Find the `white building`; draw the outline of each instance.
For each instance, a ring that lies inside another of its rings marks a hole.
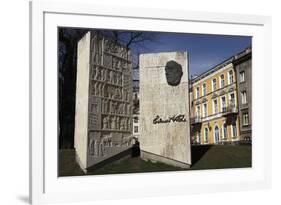
[[[133,136],[135,139],[139,139],[140,132],[139,131],[139,93],[138,89],[135,89],[133,93],[133,100],[134,104],[133,113]]]

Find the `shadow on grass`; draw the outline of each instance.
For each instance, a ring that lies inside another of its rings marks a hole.
[[[213,145],[202,145],[198,146],[192,146],[191,149],[192,164],[194,164],[200,160],[211,147]]]
[[[252,145],[201,145],[199,146],[191,146],[192,158],[192,165],[190,169],[183,169],[165,164],[161,163],[156,163],[142,160],[138,155],[129,156],[129,158],[119,161],[115,163],[109,164],[103,166],[98,169],[89,171],[86,175],[96,175],[113,174],[130,173],[153,172],[171,171],[190,170],[218,169],[231,168],[247,168],[252,166]],[[75,150],[59,150],[59,176],[80,176],[85,175],[78,165],[75,160]]]
[[[107,165],[111,165],[119,162],[124,161],[124,159],[130,158],[131,155],[132,157],[132,148],[127,150],[126,150],[115,155],[98,163],[91,167],[86,170],[90,173],[100,169]]]

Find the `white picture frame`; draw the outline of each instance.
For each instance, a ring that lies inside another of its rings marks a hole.
[[[266,108],[271,102],[271,92],[266,92],[266,89],[271,89],[271,18],[263,16],[198,12],[179,10],[145,9],[118,7],[111,7],[98,5],[75,3],[45,2],[30,2],[30,18],[31,22],[30,33],[30,111],[30,200],[32,204],[40,204],[52,202],[70,202],[139,197],[172,195],[229,191],[236,191],[266,188],[271,188],[271,110]],[[57,91],[57,26],[140,30],[155,31],[169,31],[216,34],[249,35],[253,36],[252,48],[253,55],[253,135],[252,168],[192,171],[156,173],[128,174],[101,176],[65,177],[61,178],[57,176]]]

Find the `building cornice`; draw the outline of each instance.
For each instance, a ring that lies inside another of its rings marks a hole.
[[[199,80],[201,83],[201,80],[205,79],[205,78],[223,68],[230,64],[234,63],[236,64],[242,61],[249,59],[251,56],[252,51],[251,47],[247,47],[247,48],[240,52],[232,56],[221,63],[204,72],[195,78],[193,79],[191,79],[191,84],[197,84],[197,81],[199,84]]]

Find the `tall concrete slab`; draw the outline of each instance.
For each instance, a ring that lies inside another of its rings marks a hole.
[[[90,31],[78,42],[77,57],[77,71],[76,94],[76,103],[75,120],[75,124],[74,137],[75,135],[74,145],[76,152],[77,160],[80,166],[84,168],[87,166],[87,155],[88,133],[88,115],[89,91],[88,93],[89,88],[89,84],[90,62]]]
[[[97,165],[103,164],[124,155],[122,153],[129,151],[133,143],[132,128],[132,108],[133,104],[132,95],[132,58],[131,51],[127,48],[116,42],[97,33],[89,32],[78,42],[77,63],[76,102],[75,119],[75,141],[76,159],[83,171],[86,172],[88,168]]]
[[[157,161],[176,166],[185,168],[189,168],[191,164],[190,126],[189,125],[189,99],[188,64],[188,59],[187,52],[168,52],[164,53],[158,53],[140,54],[140,64],[140,140],[141,157],[146,160]]]

